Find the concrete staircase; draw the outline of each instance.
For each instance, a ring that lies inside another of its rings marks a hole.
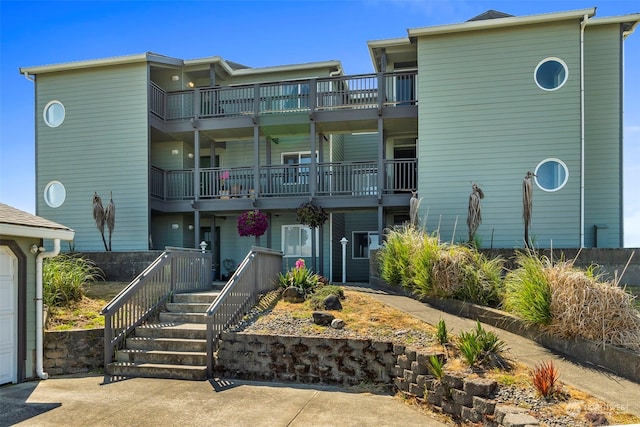
[[[216,299],[224,284],[213,286],[212,291],[174,294],[170,303],[167,303],[166,311],[160,312],[158,323],[147,323],[137,327],[133,335],[126,339],[125,348],[116,351],[115,361],[106,367],[107,374],[114,376],[162,378],[193,380],[206,380],[206,327],[204,314],[211,303]]]

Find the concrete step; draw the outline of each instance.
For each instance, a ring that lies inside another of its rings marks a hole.
[[[114,362],[106,366],[106,371],[107,375],[130,377],[162,378],[169,379],[198,380],[206,380],[206,366],[190,366],[146,363]]]
[[[135,336],[139,337],[156,338],[171,338],[194,339],[206,339],[206,324],[202,323],[170,323],[151,323],[138,326],[135,331]]]
[[[174,302],[166,304],[166,308],[169,312],[178,313],[205,313],[210,305],[210,303],[177,303]]]
[[[158,338],[136,337],[131,337],[126,339],[126,348],[133,350],[152,350],[175,351],[183,351],[206,352],[206,339],[192,339],[170,338]]]
[[[198,303],[210,305],[217,297],[220,293],[220,291],[214,290],[209,291],[194,292],[184,293],[177,293],[172,295],[172,302],[177,303]]]
[[[206,324],[206,316],[202,313],[179,313],[163,312],[159,312],[159,322],[176,323],[197,323]]]
[[[116,351],[115,360],[120,362],[141,363],[166,364],[171,365],[181,365],[206,366],[206,352],[165,351],[159,350],[143,350],[125,349]]]

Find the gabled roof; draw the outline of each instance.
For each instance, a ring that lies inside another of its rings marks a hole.
[[[489,10],[468,20],[467,21],[467,22],[483,20],[501,18],[509,17],[513,17],[514,15],[507,14],[499,11],[493,10]]]
[[[0,202],[0,236],[9,235],[16,236],[51,239],[59,239],[68,241],[73,240],[75,232],[71,229],[65,226],[46,219],[15,208]]]

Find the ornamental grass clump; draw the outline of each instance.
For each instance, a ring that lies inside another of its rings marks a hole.
[[[638,351],[640,350],[640,313],[635,306],[635,297],[618,286],[612,281],[602,281],[599,276],[575,268],[572,261],[555,264],[546,270],[547,277],[551,286],[551,296],[550,311],[552,320],[548,326],[549,331],[555,335],[566,338],[579,337],[606,344],[626,347]]]
[[[45,259],[43,263],[43,296],[44,304],[51,307],[64,307],[74,302],[80,301],[83,297],[84,291],[83,287],[86,282],[101,280],[103,276],[102,270],[96,266],[92,261],[85,258],[62,254],[55,257]]]
[[[405,226],[388,230],[387,231],[386,241],[379,253],[381,278],[391,285],[409,287],[414,283],[413,276],[411,259],[416,253],[421,244],[422,237],[424,233],[410,226]]]
[[[559,372],[551,360],[548,362],[543,362],[535,367],[531,373],[532,384],[540,396],[547,400],[549,400],[562,393],[562,385],[559,381]]]
[[[463,331],[459,334],[457,347],[464,359],[471,368],[476,367],[491,368],[510,369],[512,365],[503,355],[506,350],[506,344],[493,332],[484,330],[484,329],[478,320],[476,328],[468,332]]]
[[[550,264],[549,259],[545,257],[539,258],[532,252],[527,253],[517,252],[516,261],[518,268],[507,274],[504,284],[504,291],[503,308],[530,323],[542,326],[550,324],[552,318],[550,310],[552,290],[545,270]]]

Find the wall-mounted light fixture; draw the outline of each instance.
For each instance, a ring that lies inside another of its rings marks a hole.
[[[179,150],[177,149],[172,149],[171,152],[172,155],[177,155],[179,154]]]
[[[34,244],[33,243],[30,247],[30,251],[32,254],[36,254],[38,251],[39,250],[38,245]]]
[[[179,224],[175,223],[171,225],[171,227],[174,231],[175,230],[179,229]]]
[[[193,225],[189,225],[188,228],[189,230],[193,230],[194,228],[194,226]]]
[[[171,80],[175,82],[180,80],[180,76],[176,75],[172,75],[171,78]]]
[[[195,158],[194,157],[194,154],[192,153],[188,153],[188,157],[191,159]]]
[[[189,88],[193,88],[195,87],[195,83],[191,81],[190,80],[187,84],[187,85]]]

